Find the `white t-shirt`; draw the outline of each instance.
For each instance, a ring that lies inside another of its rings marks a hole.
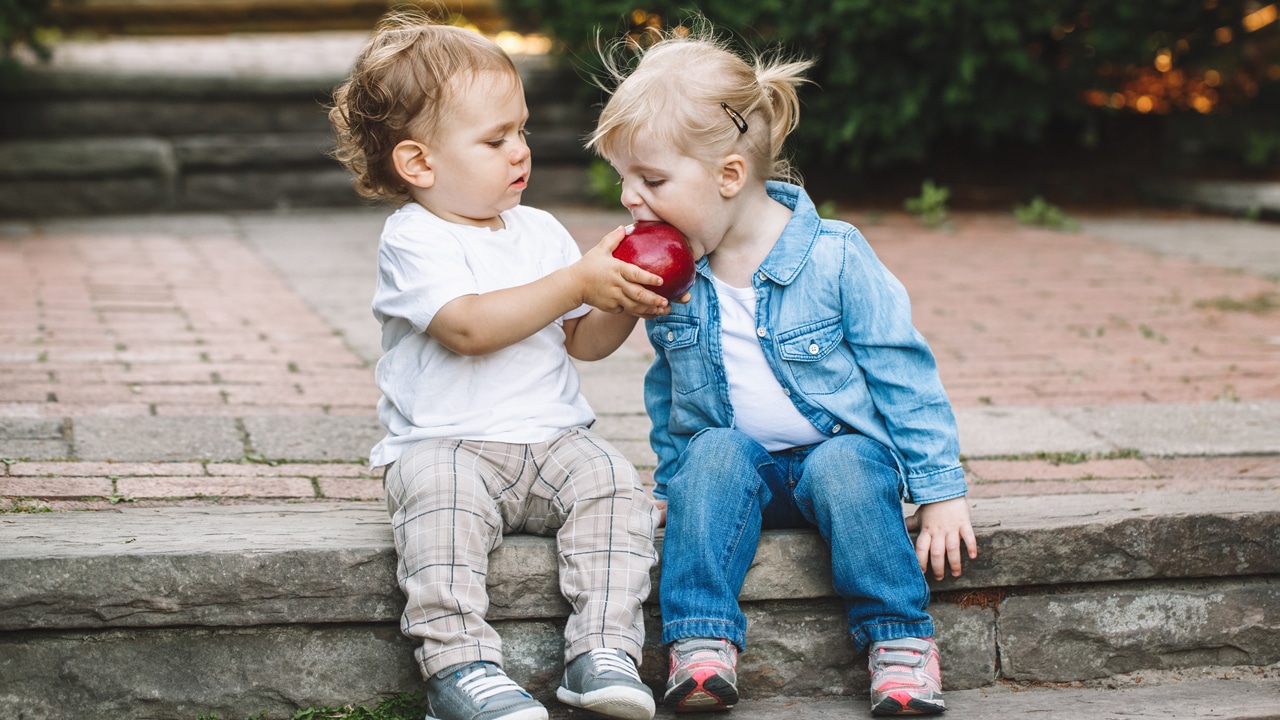
[[[379,247],[378,282],[372,308],[382,327],[382,355],[374,376],[383,396],[378,405],[379,417],[389,434],[371,450],[370,464],[374,467],[393,463],[408,446],[427,438],[450,438],[525,443],[544,442],[568,428],[590,425],[595,415],[579,391],[579,377],[564,345],[563,321],[589,313],[589,306],[577,308],[526,339],[488,355],[472,357],[452,352],[424,331],[440,308],[458,297],[527,284],[580,259],[580,251],[568,231],[547,212],[520,206],[501,214],[505,227],[497,231],[446,222],[416,203],[408,203],[386,220]]]
[[[713,277],[721,318],[721,343],[735,428],[758,441],[769,453],[821,442],[828,439],[797,410],[770,368],[756,334],[756,312],[757,294],[753,287],[739,288],[730,286]]]

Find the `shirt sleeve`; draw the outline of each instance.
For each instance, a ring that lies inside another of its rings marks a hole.
[[[385,228],[380,242],[378,262],[378,281],[373,302],[373,311],[383,316],[405,318],[418,332],[424,332],[438,311],[450,301],[462,296],[479,292],[475,276],[468,264],[461,239],[419,218],[413,216],[398,218],[393,216]]]
[[[845,335],[866,378],[867,389],[905,463],[908,500],[917,503],[935,502],[966,494],[967,488],[959,456],[959,439],[953,409],[943,387],[931,349],[912,323],[910,300],[904,287],[882,264],[858,231],[853,230],[848,242],[843,281]]]

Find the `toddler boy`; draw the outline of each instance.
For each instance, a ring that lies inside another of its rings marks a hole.
[[[556,696],[563,702],[614,717],[651,720],[655,701],[636,671],[644,636],[641,604],[649,594],[657,513],[626,458],[587,428],[595,421],[569,357],[590,360],[606,357],[629,335],[637,318],[666,314],[667,301],[641,286],[659,278],[611,256],[624,231],[618,229],[583,256],[564,227],[547,213],[519,205],[530,176],[530,155],[524,136],[528,114],[517,69],[500,47],[476,33],[399,13],[384,20],[360,56],[349,80],[337,89],[330,116],[338,139],[336,155],[353,173],[362,196],[401,204],[385,223],[379,249],[379,277],[372,308],[382,327],[383,356],[376,367],[380,419],[389,433],[370,453],[373,467],[385,466],[385,486],[398,558],[397,579],[407,599],[401,631],[421,643],[414,653],[428,687],[429,717],[441,720],[545,720],[547,709],[503,673],[501,640],[486,620],[488,555],[509,532],[556,536],[561,591],[573,608],[565,630],[565,672]]]

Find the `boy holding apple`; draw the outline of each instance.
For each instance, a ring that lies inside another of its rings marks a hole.
[[[362,196],[400,204],[385,224],[379,248],[379,277],[372,308],[382,327],[384,354],[376,368],[380,418],[389,433],[371,452],[371,465],[385,467],[385,485],[398,559],[397,579],[407,599],[401,631],[421,643],[414,653],[427,684],[431,717],[443,720],[541,720],[547,710],[502,672],[502,641],[485,619],[487,557],[507,533],[526,532],[557,537],[561,591],[573,607],[565,631],[565,670],[559,700],[611,716],[650,720],[655,702],[636,672],[644,636],[641,604],[649,594],[658,514],[629,461],[587,427],[594,421],[570,357],[588,360],[606,357],[627,338],[637,318],[667,314],[669,302],[642,285],[659,285],[661,278],[610,255],[625,236],[620,227],[583,256],[566,230],[547,213],[519,205],[530,176],[530,152],[525,140],[526,107],[521,80],[511,59],[492,42],[473,32],[398,13],[383,21],[360,56],[349,80],[337,89],[330,116],[338,138],[337,156],[353,173]]]

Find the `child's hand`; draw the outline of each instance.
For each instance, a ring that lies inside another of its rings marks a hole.
[[[908,531],[920,530],[915,545],[920,567],[927,574],[930,563],[933,568],[933,576],[937,581],[943,578],[946,563],[950,565],[952,576],[958,577],[962,574],[961,541],[966,545],[969,559],[976,559],[978,553],[976,541],[971,524],[969,508],[965,496],[922,505],[907,520]]]
[[[666,523],[667,509],[667,501],[665,500],[654,499],[653,503],[659,514],[659,518],[657,526],[659,528],[664,527]]]
[[[650,318],[666,314],[670,311],[667,299],[642,286],[661,284],[662,278],[637,266],[614,258],[612,253],[625,237],[625,228],[619,227],[604,237],[599,244],[586,253],[580,261],[572,266],[575,280],[582,293],[583,302],[610,313],[624,312],[642,318]]]

